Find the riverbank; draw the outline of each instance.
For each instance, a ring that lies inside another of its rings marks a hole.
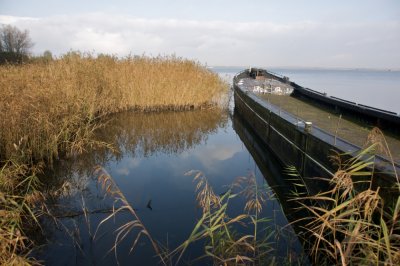
[[[45,211],[41,203],[46,196],[41,189],[42,185],[39,176],[54,160],[79,153],[92,148],[108,146],[108,143],[95,141],[93,136],[96,129],[103,126],[102,118],[110,114],[127,110],[148,111],[196,109],[216,105],[221,96],[226,93],[228,87],[218,76],[196,62],[174,57],[129,57],[120,59],[110,56],[95,57],[73,52],[47,63],[27,64],[18,66],[4,65],[0,67],[0,129],[0,202],[2,219],[0,225],[0,264],[9,264],[36,263],[29,258],[29,250],[34,243],[27,237],[28,230],[38,227],[38,218]]]

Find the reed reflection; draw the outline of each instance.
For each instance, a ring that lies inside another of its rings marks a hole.
[[[218,128],[227,126],[228,116],[226,110],[219,108],[211,109],[176,112],[139,113],[133,112],[124,112],[108,117],[105,125],[97,130],[95,134],[98,142],[108,145],[101,145],[80,155],[56,162],[53,170],[58,172],[58,176],[74,172],[75,174],[82,175],[92,171],[93,167],[97,165],[105,165],[111,161],[120,161],[124,156],[128,155],[133,157],[140,156],[147,157],[159,153],[169,154],[182,152],[206,141],[209,134],[216,132]]]
[[[194,149],[201,145],[205,145],[209,135],[214,133],[228,125],[228,115],[225,109],[215,109],[175,112],[143,113],[125,112],[108,117],[104,127],[100,128],[95,132],[98,142],[109,143],[108,147],[103,146],[80,155],[56,162],[51,173],[46,173],[48,180],[49,194],[47,198],[47,205],[52,216],[42,224],[46,224],[45,239],[51,239],[75,255],[78,261],[97,260],[93,255],[84,259],[80,258],[82,252],[86,254],[88,250],[80,251],[81,246],[86,246],[91,248],[99,248],[91,242],[90,237],[85,238],[84,235],[91,234],[94,228],[98,226],[102,218],[106,217],[113,208],[113,199],[105,198],[99,187],[93,171],[96,166],[111,167],[129,157],[128,161],[139,161],[146,157],[151,157],[158,154],[179,154],[189,149]],[[38,257],[50,263],[56,258],[50,254],[61,252],[56,245],[49,245]],[[153,209],[151,191],[142,191],[144,204],[139,207],[141,212]],[[112,243],[116,237],[112,234],[116,225],[110,224],[106,225],[102,230],[108,236],[102,241]],[[160,176],[156,169],[152,169],[154,178]],[[64,261],[69,261],[70,257],[63,257],[61,253],[57,257],[62,257]],[[81,238],[70,237],[76,234],[81,235]],[[63,230],[53,230],[56,225]],[[117,223],[127,222],[122,218]],[[159,199],[156,205],[160,205]],[[135,196],[139,195],[136,190]]]
[[[116,149],[116,153],[121,154],[127,153],[140,156],[150,156],[157,152],[168,153],[180,153],[199,144],[207,139],[208,134],[215,132],[218,127],[224,127],[227,122],[227,114],[223,109],[217,108],[215,109],[178,112],[142,113],[133,113],[127,112],[116,115],[110,119],[106,126],[98,131],[99,140],[113,144]]]

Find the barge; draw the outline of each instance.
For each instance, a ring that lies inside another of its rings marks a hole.
[[[258,136],[277,156],[283,164],[295,166],[301,175],[307,177],[324,177],[333,176],[337,168],[328,157],[334,152],[341,154],[346,154],[344,158],[350,158],[354,156],[360,151],[361,147],[348,140],[339,137],[333,132],[327,131],[314,125],[312,121],[305,121],[296,115],[281,108],[277,105],[260,96],[260,94],[289,95],[283,97],[292,97],[303,98],[307,101],[311,101],[324,107],[333,109],[341,113],[345,113],[382,127],[388,127],[395,132],[400,132],[400,116],[395,113],[359,104],[334,97],[300,86],[286,78],[263,69],[252,68],[236,74],[233,81],[235,108],[235,113],[243,117],[247,123]],[[375,158],[375,175],[379,186],[392,189],[397,180],[396,173],[400,173],[400,166],[398,162],[394,162],[378,154]]]

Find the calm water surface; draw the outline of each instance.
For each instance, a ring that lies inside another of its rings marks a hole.
[[[270,154],[258,154],[255,161],[247,147],[253,147],[255,142],[240,120],[231,118],[227,111],[215,110],[201,110],[185,112],[147,113],[143,114],[125,113],[114,116],[103,130],[98,133],[100,139],[112,143],[116,146],[116,151],[98,150],[70,161],[62,161],[53,174],[59,189],[55,198],[48,204],[57,221],[46,219],[46,237],[49,243],[37,252],[37,257],[45,261],[45,265],[116,265],[118,260],[120,265],[157,265],[158,261],[148,240],[142,238],[133,252],[129,251],[138,232],[133,230],[119,245],[116,251],[112,250],[116,237],[115,229],[134,218],[128,212],[122,213],[102,224],[95,233],[101,221],[107,217],[114,201],[104,193],[100,188],[92,169],[97,165],[104,167],[111,176],[150,232],[153,238],[169,249],[173,249],[187,239],[202,213],[195,200],[193,176],[185,176],[186,172],[194,169],[202,171],[207,177],[216,194],[224,193],[229,185],[239,176],[255,176],[259,186],[263,185],[272,193],[282,177],[283,169]],[[275,251],[271,252],[271,256],[283,261],[295,260],[303,257],[301,245],[288,221],[280,203],[282,196],[271,195],[263,207],[262,216],[271,219],[263,228],[278,238],[270,245]],[[200,243],[190,246],[182,262],[183,265],[200,256],[203,250]],[[231,202],[229,214],[233,216],[243,213],[244,199],[238,198]],[[197,265],[205,265],[210,262],[202,260]],[[266,178],[272,180],[270,185]]]

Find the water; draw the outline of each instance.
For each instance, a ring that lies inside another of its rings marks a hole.
[[[61,161],[55,169],[52,186],[59,187],[54,198],[48,202],[52,214],[58,219],[56,224],[53,219],[45,219],[45,236],[49,243],[36,253],[37,258],[43,260],[46,265],[114,265],[118,262],[122,265],[156,265],[159,261],[146,237],[141,237],[132,253],[130,249],[139,231],[134,229],[117,246],[117,250],[112,250],[116,240],[118,227],[134,219],[130,212],[123,212],[107,222],[101,223],[112,212],[113,200],[102,191],[93,170],[96,165],[102,166],[111,176],[154,239],[172,250],[187,239],[201,215],[201,211],[196,203],[193,176],[185,176],[186,172],[194,169],[202,171],[206,175],[216,194],[222,194],[227,191],[227,185],[232,184],[237,177],[255,177],[259,187],[264,186],[270,194],[263,206],[262,216],[271,219],[261,227],[280,239],[270,245],[275,250],[271,255],[282,261],[304,259],[301,245],[283,210],[288,208],[283,194],[272,196],[273,191],[282,191],[277,185],[282,179],[283,169],[271,154],[248,152],[256,142],[238,118],[233,119],[226,111],[216,110],[202,110],[198,111],[155,113],[126,113],[115,115],[104,130],[98,132],[99,138],[116,146],[116,150],[112,151],[100,149],[67,161]],[[239,197],[232,200],[228,213],[231,217],[243,213],[244,199]],[[201,255],[204,247],[199,243],[190,246],[183,259],[187,262]],[[201,260],[197,265],[205,265],[211,261]],[[250,233],[241,227],[242,233]]]
[[[265,68],[271,71],[288,77],[294,82],[301,86],[310,88],[314,90],[327,93],[327,95],[337,97],[358,103],[394,112],[400,114],[400,106],[399,102],[400,96],[400,71],[350,69],[352,70],[326,69],[297,69],[275,68]],[[231,75],[245,69],[245,67],[220,67],[215,69],[216,71]]]

